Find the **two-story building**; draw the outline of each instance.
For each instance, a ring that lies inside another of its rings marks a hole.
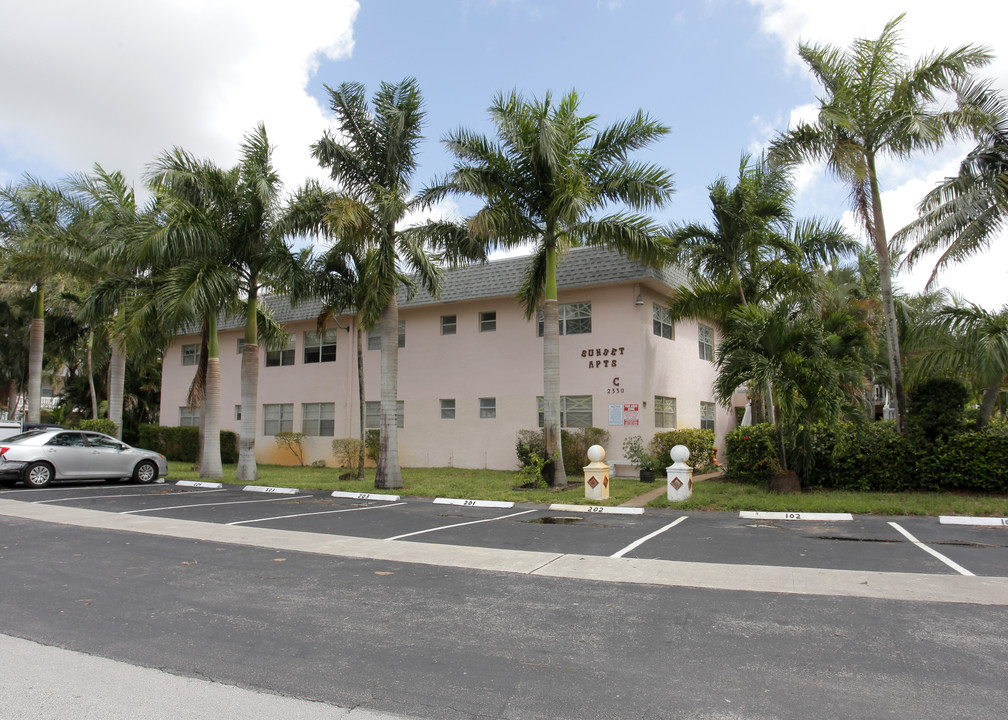
[[[515,469],[515,433],[542,425],[543,361],[541,318],[527,319],[515,297],[529,259],[513,258],[451,271],[444,277],[441,295],[437,300],[421,290],[412,298],[399,291],[399,447],[402,466]],[[735,409],[716,406],[712,393],[717,327],[706,321],[670,322],[664,305],[671,290],[687,281],[680,268],[649,269],[599,248],[574,249],[561,261],[559,273],[561,422],[565,428],[597,426],[610,431],[607,461],[623,463],[622,440],[638,433],[647,441],[658,430],[697,427],[714,429],[722,450],[725,433],[735,425]],[[277,431],[304,432],[307,463],[321,458],[332,465],[331,439],[358,436],[357,335],[353,314],[342,315],[319,334],[316,321],[321,305],[312,302],[292,308],[283,296],[265,300],[290,336],[285,349],[261,349],[256,448],[258,462],[289,463],[295,459],[273,441]],[[162,375],[161,424],[198,424],[199,412],[187,410],[185,398],[198,362],[199,335],[180,335],[166,353]],[[220,322],[223,429],[240,430],[240,363],[244,322],[235,318]],[[379,341],[377,328],[364,338],[366,427],[378,427],[379,389]]]

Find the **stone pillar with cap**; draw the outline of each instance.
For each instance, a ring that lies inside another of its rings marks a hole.
[[[673,461],[672,465],[666,468],[667,476],[667,500],[672,501],[683,501],[691,498],[693,483],[692,478],[693,468],[685,463],[689,456],[689,449],[685,446],[680,444],[674,446],[670,452],[670,456]]]
[[[610,467],[602,462],[606,454],[604,448],[599,445],[592,445],[586,453],[591,463],[583,468],[585,476],[584,490],[586,499],[605,500],[609,498],[609,475]]]

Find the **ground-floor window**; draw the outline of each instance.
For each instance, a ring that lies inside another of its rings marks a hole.
[[[579,428],[592,426],[592,412],[593,408],[591,395],[580,395],[576,396],[560,396],[560,423],[562,428]],[[537,399],[538,413],[538,427],[544,427],[544,398],[540,395]]]
[[[264,435],[275,435],[281,432],[293,432],[293,403],[288,404],[264,404],[263,408],[264,422]]]
[[[200,408],[191,409],[183,406],[179,408],[179,426],[199,426],[200,420]]]
[[[700,402],[700,428],[708,430],[715,431],[716,427],[716,407],[715,403],[709,402]]]
[[[655,416],[655,428],[667,428],[674,429],[676,426],[676,399],[671,397],[655,396],[654,400]]]
[[[305,435],[312,436],[332,437],[334,433],[334,403],[306,403],[302,405],[303,411],[302,431]]]
[[[365,425],[366,429],[380,429],[381,417],[381,401],[365,402]],[[397,401],[396,422],[398,428],[404,428],[404,401]]]
[[[455,413],[456,407],[454,398],[450,399],[440,399],[440,415],[441,419],[455,419]]]

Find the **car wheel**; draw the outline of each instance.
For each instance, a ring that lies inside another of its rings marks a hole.
[[[35,462],[27,467],[24,474],[24,479],[26,486],[34,488],[44,488],[50,484],[54,475],[52,466],[44,462]]]
[[[157,479],[158,475],[158,468],[154,463],[148,460],[144,460],[137,465],[133,474],[133,478],[135,482],[144,483],[150,483]]]

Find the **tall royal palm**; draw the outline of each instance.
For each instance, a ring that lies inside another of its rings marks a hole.
[[[375,483],[378,488],[402,488],[398,451],[397,414],[398,346],[398,314],[397,291],[401,283],[416,281],[436,296],[440,285],[437,259],[453,262],[483,256],[479,248],[470,247],[464,234],[448,223],[430,222],[421,226],[399,227],[408,214],[420,208],[420,199],[411,195],[410,184],[416,169],[416,153],[425,116],[420,89],[412,77],[397,83],[382,82],[369,107],[363,84],[346,82],[335,88],[327,88],[339,132],[327,132],[313,147],[313,155],[338,186],[330,199],[326,224],[329,232],[337,238],[355,238],[361,245],[360,258],[366,258],[365,276],[371,279],[370,293],[360,299],[359,313],[371,318],[380,314],[381,393],[380,446]]]
[[[26,421],[36,423],[40,421],[46,294],[47,285],[55,284],[71,273],[71,266],[61,241],[66,237],[66,229],[71,220],[61,192],[57,188],[27,177],[24,183],[0,188],[0,240],[4,245],[5,256],[2,271],[3,278],[31,292],[33,299],[33,310],[30,330]]]
[[[485,204],[467,221],[470,236],[504,250],[530,245],[535,248],[518,295],[528,319],[543,307],[544,397],[544,448],[554,467],[553,485],[563,487],[567,482],[560,451],[559,317],[556,273],[563,254],[572,247],[587,245],[606,247],[644,264],[657,265],[668,261],[668,245],[655,222],[640,212],[662,207],[674,192],[671,173],[654,165],[629,160],[628,155],[667,134],[668,128],[639,111],[633,117],[596,132],[594,115],[580,115],[578,94],[571,90],[555,106],[549,93],[541,100],[527,99],[516,92],[496,95],[489,110],[497,132],[496,141],[464,129],[449,134],[444,142],[458,159],[452,172],[424,192],[425,202],[434,202],[449,194],[474,195]],[[594,213],[606,210],[611,203],[629,208],[594,217]]]
[[[281,196],[282,184],[272,165],[272,148],[261,123],[243,139],[239,165],[224,171],[211,163],[199,162],[180,149],[164,154],[152,167],[151,181],[154,188],[170,188],[175,203],[187,206],[180,223],[168,223],[162,230],[151,235],[146,244],[152,249],[161,244],[160,262],[174,258],[217,258],[221,267],[229,268],[236,286],[244,296],[245,340],[241,365],[241,419],[236,480],[243,482],[256,481],[255,436],[257,427],[259,290],[266,285],[280,291],[298,268],[286,240],[304,229],[298,223],[299,214],[283,204]]]
[[[824,88],[816,123],[800,123],[779,136],[772,144],[771,158],[785,163],[823,162],[837,178],[849,185],[854,213],[864,226],[878,259],[892,388],[896,400],[900,431],[907,432],[906,399],[896,314],[893,296],[890,244],[885,227],[876,162],[881,158],[905,159],[919,151],[936,149],[945,138],[960,136],[981,120],[980,114],[966,107],[944,109],[935,101],[940,93],[953,92],[970,78],[973,69],[988,63],[991,55],[984,49],[968,46],[930,55],[911,66],[900,50],[899,16],[888,23],[877,39],[856,39],[848,51],[828,45],[800,44],[797,51]]]
[[[989,117],[989,123],[980,129],[978,145],[962,161],[957,175],[946,178],[922,200],[919,206],[920,217],[897,234],[898,239],[913,239],[917,242],[903,261],[910,268],[931,252],[941,251],[929,281],[929,286],[933,283],[939,271],[953,263],[960,262],[984,250],[1008,225],[1008,100],[992,92],[985,83],[973,83],[962,92],[973,104]]]

